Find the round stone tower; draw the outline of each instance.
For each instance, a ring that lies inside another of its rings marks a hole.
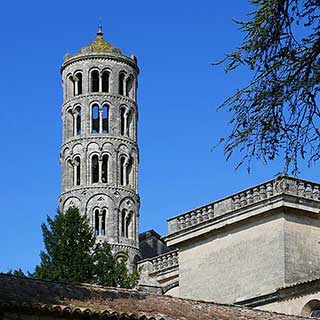
[[[79,208],[81,214],[86,216],[98,241],[106,241],[111,245],[116,256],[127,255],[129,259],[130,268],[133,268],[140,255],[138,239],[139,214],[138,171],[139,154],[137,143],[137,121],[138,115],[136,99],[137,79],[139,71],[135,56],[130,57],[123,55],[120,49],[114,47],[103,38],[102,26],[100,26],[95,40],[74,55],[66,54],[61,70],[64,95],[64,101],[62,106],[63,138],[60,155],[62,171],[62,191],[59,201],[60,210],[64,211],[72,206]]]

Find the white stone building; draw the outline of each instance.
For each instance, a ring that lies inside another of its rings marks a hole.
[[[320,316],[320,184],[307,181],[284,177],[261,184],[225,198],[178,215],[168,219],[168,235],[164,237],[167,245],[176,248],[170,252],[140,261],[140,265],[143,270],[143,282],[148,284],[148,277],[151,278],[150,285],[156,286],[156,280],[165,294],[188,298],[222,303],[235,304],[283,313],[308,316],[312,314]]]

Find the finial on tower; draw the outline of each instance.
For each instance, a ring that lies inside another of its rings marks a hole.
[[[97,36],[102,38],[103,37],[103,33],[102,28],[101,17],[100,20],[98,28]]]

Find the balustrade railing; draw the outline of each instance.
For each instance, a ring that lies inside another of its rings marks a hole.
[[[209,206],[202,207],[198,209],[191,211],[177,217],[178,227],[179,229],[183,229],[190,226],[198,224],[204,221],[212,219],[214,216],[214,210],[212,205],[207,205]]]
[[[175,250],[158,256],[149,260],[151,262],[153,266],[153,272],[160,272],[169,268],[173,267],[177,267],[179,263],[178,261],[178,257],[179,253],[178,250]]]
[[[169,230],[169,234],[197,225],[231,211],[236,210],[278,195],[283,194],[293,195],[298,197],[310,199],[317,201],[320,201],[320,185],[309,181],[286,177],[266,182],[226,198],[179,215],[168,220]]]

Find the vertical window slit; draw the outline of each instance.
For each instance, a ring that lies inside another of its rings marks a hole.
[[[94,214],[95,222],[95,235],[99,235],[99,211],[100,210],[96,209]]]
[[[91,92],[99,92],[99,72],[95,70],[91,72]]]
[[[102,220],[101,233],[102,235],[106,235],[106,210],[104,209],[102,213]]]
[[[109,131],[109,107],[106,105],[104,105],[102,111],[102,119],[103,117],[102,124],[102,128],[103,126],[102,131],[104,133],[108,133]]]
[[[126,110],[123,106],[120,110],[120,125],[121,135],[124,135],[125,133],[125,112]]]
[[[119,93],[120,95],[124,95],[124,87],[125,75],[122,71],[119,75]]]
[[[120,160],[120,185],[124,186],[125,184],[125,176],[124,172],[125,168],[125,157],[121,157]]]
[[[99,182],[99,162],[98,157],[97,155],[93,155],[92,158],[92,171],[91,169],[92,173],[92,180],[91,178],[92,183],[96,183]]]
[[[124,237],[125,237],[125,232],[126,228],[125,225],[126,211],[127,210],[123,209],[121,215],[121,236]]]
[[[75,84],[77,87],[77,93],[78,95],[82,94],[82,75],[80,72],[75,75],[76,77],[77,82],[76,80]]]
[[[98,133],[99,131],[99,106],[96,104],[95,103],[92,107],[92,117],[91,126],[92,128],[91,133]]]
[[[104,71],[102,75],[102,92],[109,92],[109,73],[108,71]]]
[[[107,155],[103,155],[102,162],[102,182],[107,183],[108,183],[108,164],[109,156]]]

